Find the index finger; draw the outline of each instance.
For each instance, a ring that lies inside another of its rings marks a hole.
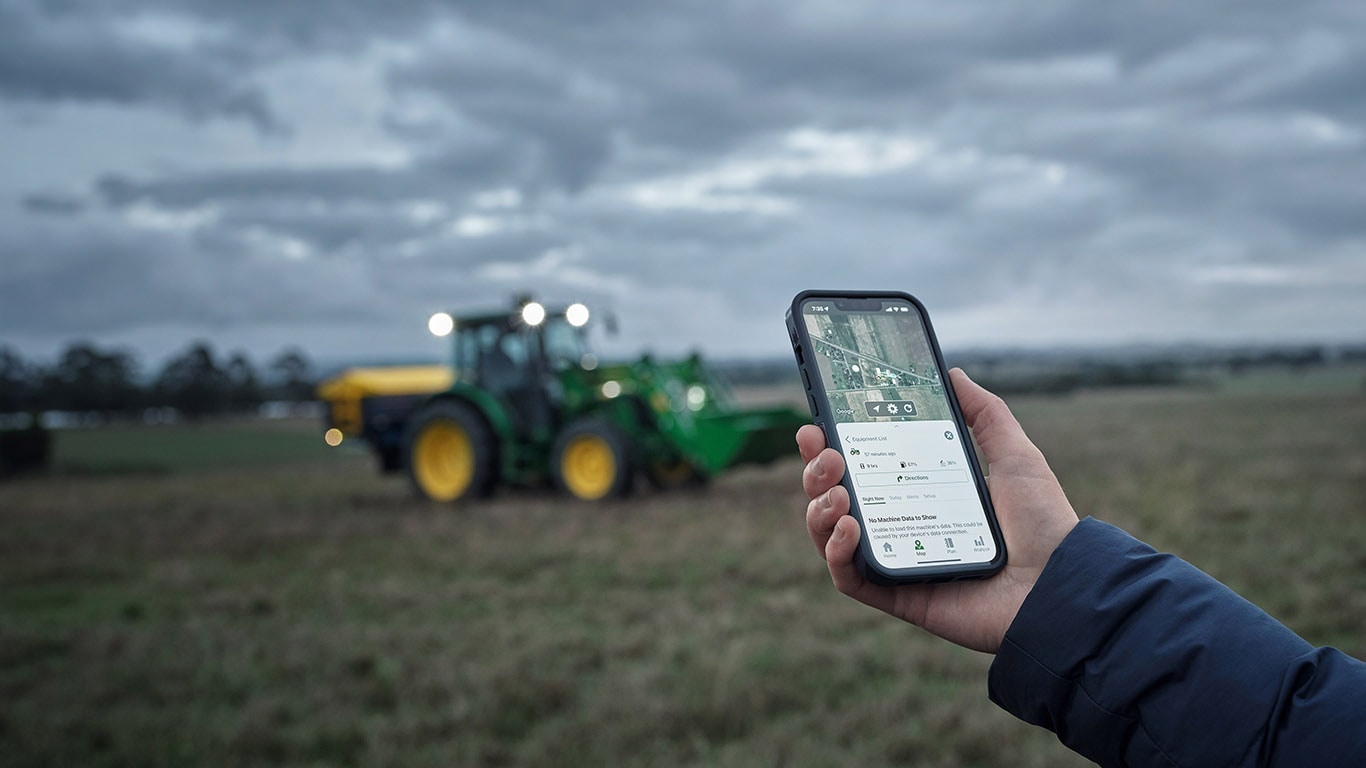
[[[1042,457],[1002,399],[974,382],[960,368],[952,368],[949,374],[964,417],[988,464],[994,464],[1010,457],[1034,460]]]
[[[800,427],[796,434],[796,441],[803,461],[809,463],[827,446],[825,434],[821,428],[813,424],[808,424]]]

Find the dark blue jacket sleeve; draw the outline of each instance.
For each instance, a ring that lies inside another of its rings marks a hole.
[[[1316,649],[1255,606],[1183,560],[1156,551],[1114,527],[1089,518],[1080,522],[1055,552],[1009,629],[988,676],[991,700],[1023,720],[1053,730],[1065,745],[1104,766],[1366,766],[1366,665],[1329,647]]]

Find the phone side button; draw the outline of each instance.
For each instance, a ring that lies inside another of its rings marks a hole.
[[[805,388],[809,392],[812,387],[811,382],[808,371],[802,367],[801,372]]]
[[[809,395],[809,400],[811,411],[814,417],[819,417],[820,413],[816,398],[812,395]]]

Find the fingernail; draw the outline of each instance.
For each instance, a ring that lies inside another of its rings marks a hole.
[[[829,509],[833,507],[833,501],[829,492],[827,492],[821,496],[821,504],[824,509]]]
[[[833,530],[832,537],[833,539],[838,541],[843,539],[846,535],[844,531],[840,526],[836,525]]]
[[[820,457],[819,456],[812,461],[812,471],[814,476],[821,477],[826,473]]]

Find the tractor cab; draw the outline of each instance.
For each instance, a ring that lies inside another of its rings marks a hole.
[[[550,311],[530,298],[519,300],[519,311],[463,317],[457,320],[446,315],[435,315],[429,324],[434,333],[452,336],[452,371],[456,380],[477,388],[500,400],[511,416],[515,430],[526,438],[549,441],[559,427],[563,389],[559,379],[560,372],[596,365],[595,359],[588,351],[584,330],[590,313],[583,304],[575,304],[561,311]]]

